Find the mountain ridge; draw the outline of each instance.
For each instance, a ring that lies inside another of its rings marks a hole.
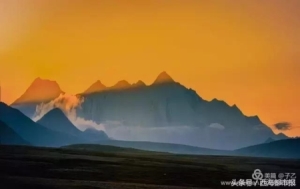
[[[267,140],[267,138],[288,138],[285,136],[278,136],[274,134],[272,130],[261,121],[258,116],[246,116],[236,104],[231,106],[222,100],[214,99],[209,101],[202,98],[193,89],[189,89],[180,83],[173,80],[166,72],[161,72],[151,85],[145,85],[142,81],[132,85],[125,80],[121,80],[113,86],[101,91],[87,94],[78,94],[78,97],[83,98],[84,101],[77,110],[77,115],[85,119],[94,121],[99,124],[105,124],[110,130],[108,134],[124,134],[112,129],[119,127],[110,123],[116,123],[124,128],[133,129],[134,127],[143,128],[156,128],[149,131],[153,132],[157,130],[158,133],[153,133],[153,137],[148,140],[155,138],[156,142],[174,142],[176,137],[184,144],[218,149],[219,148],[234,149],[245,146],[258,144]],[[157,138],[157,136],[165,132],[166,136],[170,132],[174,132],[173,136]],[[130,134],[133,137],[138,136],[139,132],[134,135],[131,134],[137,131],[133,130]],[[182,129],[177,132],[173,130],[178,128]],[[157,128],[160,128],[163,132],[159,132]],[[112,138],[117,138],[121,136],[112,136]],[[31,112],[35,110],[33,105]],[[132,138],[126,138],[126,140],[132,140]]]
[[[121,125],[129,129],[135,127],[150,128],[154,127],[163,128],[174,128],[188,126],[196,132],[190,134],[196,136],[181,136],[180,141],[187,140],[187,145],[200,146],[218,149],[223,146],[227,149],[235,149],[240,147],[262,143],[269,137],[277,138],[272,130],[264,124],[261,121],[257,116],[246,116],[236,105],[230,106],[225,101],[214,99],[210,101],[202,99],[194,90],[189,89],[177,82],[167,82],[137,88],[131,88],[120,91],[106,91],[102,93],[83,95],[85,100],[78,112],[79,116],[96,121],[98,123],[102,123],[106,120],[110,120],[119,121]],[[172,139],[172,141],[154,141],[157,142],[177,142]],[[218,138],[218,141],[211,141],[211,138]],[[216,123],[220,126],[209,126]],[[122,138],[122,140],[130,140],[130,138]],[[202,146],[205,142],[209,146]],[[107,126],[110,129],[115,126]],[[198,138],[195,133],[199,134]]]
[[[98,80],[94,83],[82,93],[84,94],[88,94],[102,91],[107,89],[107,87],[103,84],[102,83],[100,80]]]

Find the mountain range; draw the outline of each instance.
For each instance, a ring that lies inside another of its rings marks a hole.
[[[122,147],[117,150],[120,151],[134,151],[134,149],[181,154],[209,155],[242,156],[264,157],[283,158],[300,158],[300,153],[298,153],[300,142],[299,138],[295,139],[289,139],[273,141],[269,139],[264,143],[235,150],[219,150],[180,144],[163,143],[142,141],[127,141],[113,140],[109,139],[103,131],[99,131],[95,129],[87,129],[83,132],[75,127],[62,110],[56,108],[50,111],[39,120],[34,122],[19,111],[0,102],[0,145],[28,145],[39,146],[60,147],[65,146],[68,148],[82,149],[95,151],[103,149],[102,144],[105,148],[114,150],[111,146]]]
[[[77,111],[77,115],[86,119],[93,120],[99,123],[106,123],[108,135],[114,138],[122,140],[150,141],[157,142],[176,143],[195,146],[217,149],[235,149],[251,145],[262,143],[271,137],[276,140],[285,138],[274,134],[272,130],[263,123],[261,121],[258,116],[245,116],[242,112],[236,105],[230,106],[226,102],[216,99],[209,101],[204,100],[193,90],[188,88],[173,80],[166,72],[162,72],[156,79],[153,84],[148,86],[136,87],[131,87],[124,90],[110,90],[102,91],[90,94],[82,94],[81,96],[85,100]]]
[[[218,149],[231,150],[257,144],[263,143],[270,138],[275,140],[288,138],[284,135],[277,135],[256,116],[246,116],[242,112],[236,105],[231,106],[222,100],[214,99],[210,101],[204,100],[193,90],[189,89],[177,82],[165,72],[161,72],[151,85],[146,85],[141,81],[131,84],[124,80],[117,82],[114,86],[108,87],[98,81],[94,83],[84,91],[76,96],[85,99],[77,110],[77,116],[104,125],[108,135],[114,139],[144,141],[175,143],[209,148]],[[51,84],[46,80],[36,79],[26,92],[11,106],[18,109],[31,118],[35,115],[35,109],[38,104],[46,102],[57,97],[59,93],[63,93],[56,82],[51,82]],[[51,89],[44,99],[42,91],[45,87]]]
[[[0,102],[0,144],[8,144],[29,145],[40,146],[59,147],[64,145],[82,143],[92,143],[95,141],[109,140],[108,136],[106,135],[104,131],[100,131],[95,129],[87,129],[84,131],[79,130],[76,126],[74,126],[61,109],[56,108],[50,111],[46,114],[39,120],[35,122],[20,112],[20,111]]]

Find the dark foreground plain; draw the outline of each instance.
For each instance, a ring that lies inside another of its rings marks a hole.
[[[59,148],[43,148],[19,146],[0,146],[0,177],[1,189],[20,188],[40,189],[44,188],[49,189],[86,189],[90,188],[105,189],[163,189],[208,188],[223,188],[220,183],[222,181],[230,181],[233,179],[250,179],[252,174],[255,169],[260,169],[264,172],[271,173],[296,173],[299,177],[300,173],[300,160],[262,158],[246,157],[220,156],[205,156],[177,155],[165,153],[157,153],[131,149],[106,146],[99,147],[93,151],[81,149]],[[296,185],[300,186],[298,180]]]

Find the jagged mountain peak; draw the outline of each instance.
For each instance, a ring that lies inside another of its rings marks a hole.
[[[131,85],[128,81],[124,80],[120,80],[122,81],[118,81],[115,85],[110,88],[113,89],[126,89],[130,87],[131,87]]]
[[[221,104],[225,106],[229,106],[224,100],[216,99],[218,98],[214,98],[209,102],[216,104],[220,104],[221,106]]]
[[[46,101],[51,100],[57,97],[62,93],[64,93],[61,89],[57,82],[55,81],[50,80],[46,79],[43,79],[39,77],[35,79],[34,80],[27,89],[12,105],[22,104],[31,103],[37,103]]]
[[[107,87],[99,80],[97,80],[97,81],[93,83],[90,87],[83,92],[83,94],[88,94],[96,92],[99,92],[105,90]]]
[[[231,107],[235,109],[238,109],[237,105],[235,104],[234,103]]]
[[[40,78],[42,77],[38,77],[35,79],[34,80],[31,85],[54,85],[58,88],[60,89],[60,88],[57,82],[53,80],[45,79]]]
[[[261,122],[260,118],[256,115],[252,116],[246,116],[251,124],[255,125],[262,124],[262,120]]]
[[[276,138],[274,139],[279,140],[290,138],[288,137],[283,133],[281,132],[277,134],[276,133]]]
[[[175,82],[172,78],[167,72],[164,71],[160,73],[155,80],[153,84],[157,84],[166,83]]]
[[[55,108],[51,110],[46,114],[45,114],[43,118],[45,119],[47,117],[52,117],[52,116],[56,118],[61,117],[65,117],[65,115],[63,111],[59,108]]]
[[[235,104],[234,104],[230,107],[237,112],[238,112],[243,114],[239,107]]]
[[[96,84],[101,85],[99,84],[103,85],[105,84],[101,84],[103,83],[99,80],[98,80],[93,84]]]
[[[47,113],[39,120],[36,122],[43,126],[47,128],[55,131],[62,132],[74,135],[76,135],[81,132],[78,130],[60,108],[54,108]]]
[[[140,79],[139,81],[133,84],[132,86],[137,87],[142,87],[147,85],[142,81]]]

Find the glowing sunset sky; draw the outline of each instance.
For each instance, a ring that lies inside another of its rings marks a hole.
[[[191,0],[135,0],[119,1],[105,0],[0,0],[0,79],[3,93],[2,98],[6,103],[10,103],[20,96],[37,76],[57,81],[63,90],[69,93],[75,93],[82,92],[94,82],[99,79],[106,85],[112,85],[123,78],[132,83],[140,79],[150,85],[161,71],[167,71],[175,80],[188,87],[196,90],[201,97],[208,100],[215,98],[222,99],[231,104],[237,104],[246,115],[257,115],[268,125],[283,121],[290,122],[297,128],[284,132],[290,136],[300,135],[300,114],[300,0],[250,0],[246,1],[228,0],[211,1]]]

